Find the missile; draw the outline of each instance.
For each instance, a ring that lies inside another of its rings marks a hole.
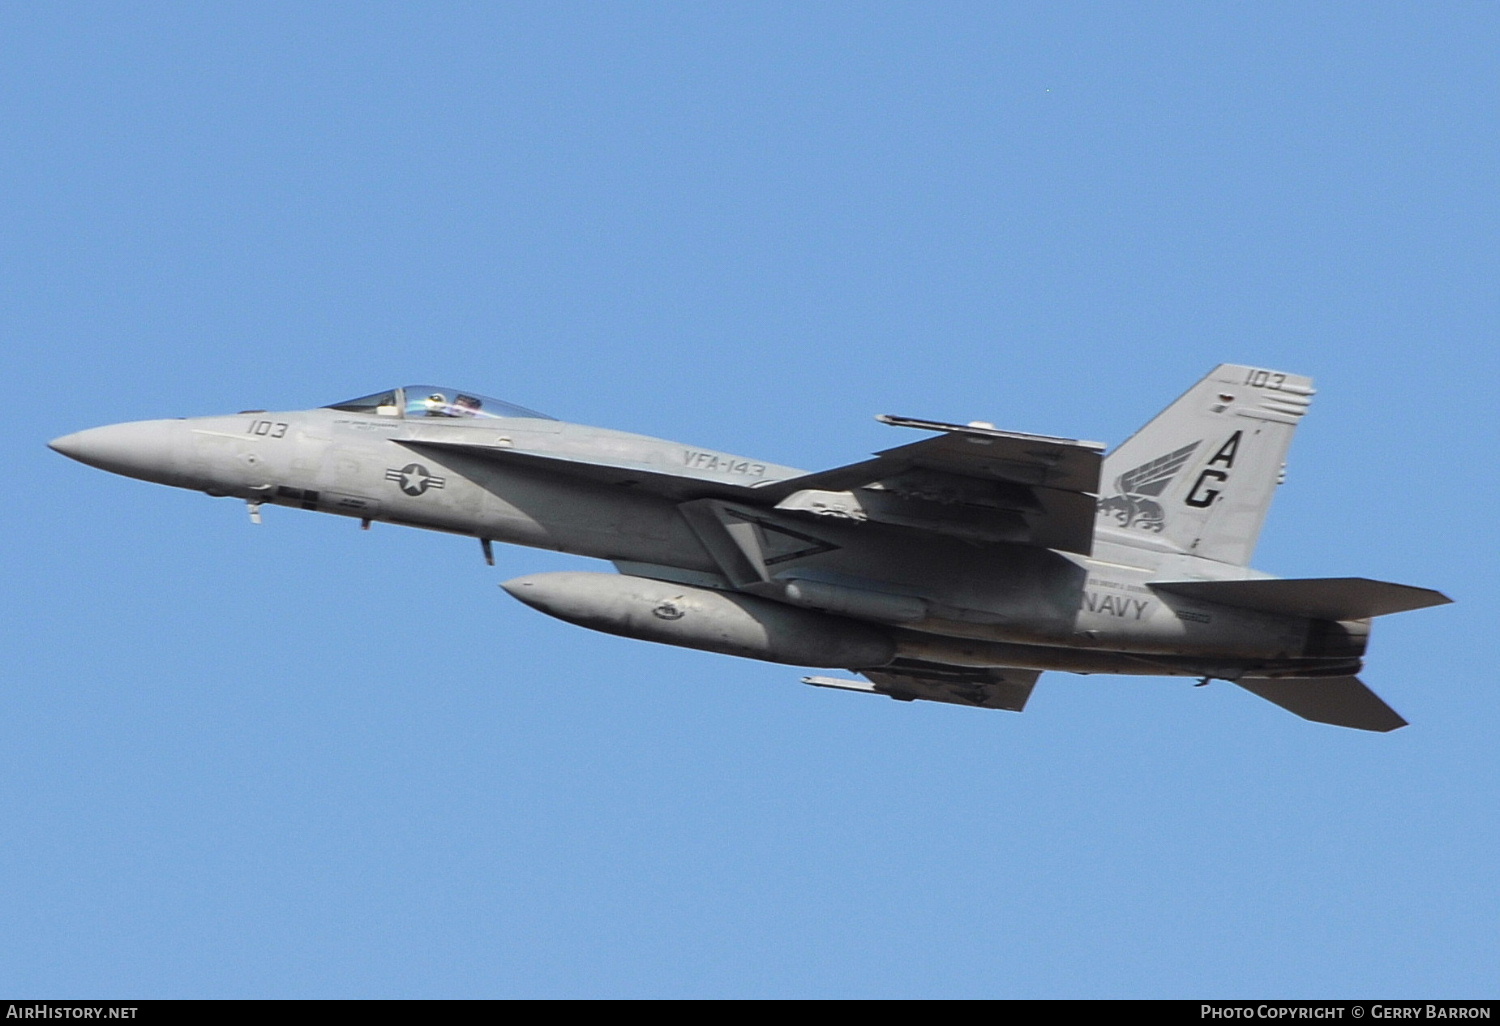
[[[873,626],[760,598],[632,576],[589,572],[556,572],[527,575],[505,582],[500,587],[526,605],[575,625],[631,638],[791,665],[855,669],[883,666],[895,658],[895,643],[887,634]]]

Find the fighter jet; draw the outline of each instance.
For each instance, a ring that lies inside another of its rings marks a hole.
[[[1224,679],[1308,720],[1373,731],[1392,731],[1407,722],[1358,679],[1373,617],[1450,602],[1434,590],[1359,578],[1279,579],[1248,566],[1297,426],[1315,394],[1309,377],[1225,363],[1108,455],[1101,443],[896,416],[878,417],[886,425],[930,433],[855,463],[815,473],[677,442],[565,422],[507,402],[441,386],[405,386],[311,410],[134,422],[85,430],[50,442],[51,448],[85,464],[134,478],[244,500],[255,523],[269,504],[472,536],[492,565],[494,540],[612,561],[616,572],[556,572],[521,576],[500,586],[522,603],[571,623],[620,636],[804,667],[848,670],[854,677],[806,675],[807,685],[1020,712],[1043,671]]]

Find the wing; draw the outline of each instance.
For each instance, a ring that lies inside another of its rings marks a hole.
[[[1330,578],[1208,581],[1152,582],[1152,589],[1194,599],[1269,613],[1332,620],[1361,619],[1451,603],[1451,599],[1435,590],[1361,578]]]
[[[754,488],[757,495],[777,498],[777,509],[901,525],[981,541],[1010,541],[1088,554],[1092,545],[1103,444],[891,416],[877,418],[887,424],[942,432],[936,437],[879,452],[874,459]]]
[[[646,491],[681,500],[710,497],[754,502],[756,495],[752,488],[706,477],[677,472],[665,472],[658,468],[625,460],[597,459],[515,449],[466,441],[417,439],[401,439],[400,443],[412,448],[444,451],[483,459],[500,464],[542,469],[604,484],[638,487]]]
[[[766,477],[776,480],[801,473],[795,469],[760,463],[730,454],[693,449],[658,439],[547,421],[550,432],[510,425],[486,432],[471,423],[459,426],[421,423],[408,427],[412,433],[395,441],[414,450],[468,457],[506,466],[535,469],[614,486],[629,487],[683,501],[701,498],[716,498],[757,502],[754,484]]]
[[[902,701],[923,700],[1021,712],[1024,708],[1041,671],[1007,668],[965,668],[913,662],[899,661],[888,668],[858,671],[869,682],[819,676],[804,677],[803,682],[816,686],[884,695]]]
[[[879,522],[979,541],[1007,541],[1083,553],[1091,552],[1102,444],[883,415],[883,423],[942,432],[937,437],[879,452],[870,460],[810,475],[711,452],[701,464],[653,460],[650,447],[682,454],[680,445],[632,436],[628,445],[605,445],[602,431],[578,441],[490,438],[472,431],[422,425],[418,435],[397,440],[408,447],[465,455],[510,465],[538,467],[613,485],[636,487],[682,501],[711,498],[776,508],[797,514]],[[762,483],[739,467],[774,478]]]

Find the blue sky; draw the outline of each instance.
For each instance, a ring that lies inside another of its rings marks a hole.
[[[55,4],[0,8],[0,365],[14,400],[4,441],[6,588],[0,598],[0,994],[31,996],[1369,996],[1494,996],[1500,962],[1494,533],[1500,12],[1487,4]],[[494,587],[517,574],[595,563],[508,547],[491,570],[469,540],[274,508],[253,528],[242,505],[101,474],[45,450],[48,437],[115,421],[317,405],[409,381],[447,381],[559,415],[816,469],[901,442],[873,413],[965,420],[1116,443],[1222,360],[1312,374],[1319,387],[1256,559],[1282,576],[1362,575],[1444,589],[1458,604],[1380,621],[1365,678],[1413,723],[1384,737],[1307,724],[1226,684],[1048,674],[1021,716],[801,688],[795,669],[625,641],[545,619]]]

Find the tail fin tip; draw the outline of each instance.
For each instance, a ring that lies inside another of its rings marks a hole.
[[[1281,481],[1293,430],[1309,407],[1314,393],[1312,378],[1238,364],[1221,364],[1106,458],[1102,475],[1098,525],[1117,530],[1126,539],[1156,535],[1193,554],[1235,565],[1248,565],[1276,487]]]

